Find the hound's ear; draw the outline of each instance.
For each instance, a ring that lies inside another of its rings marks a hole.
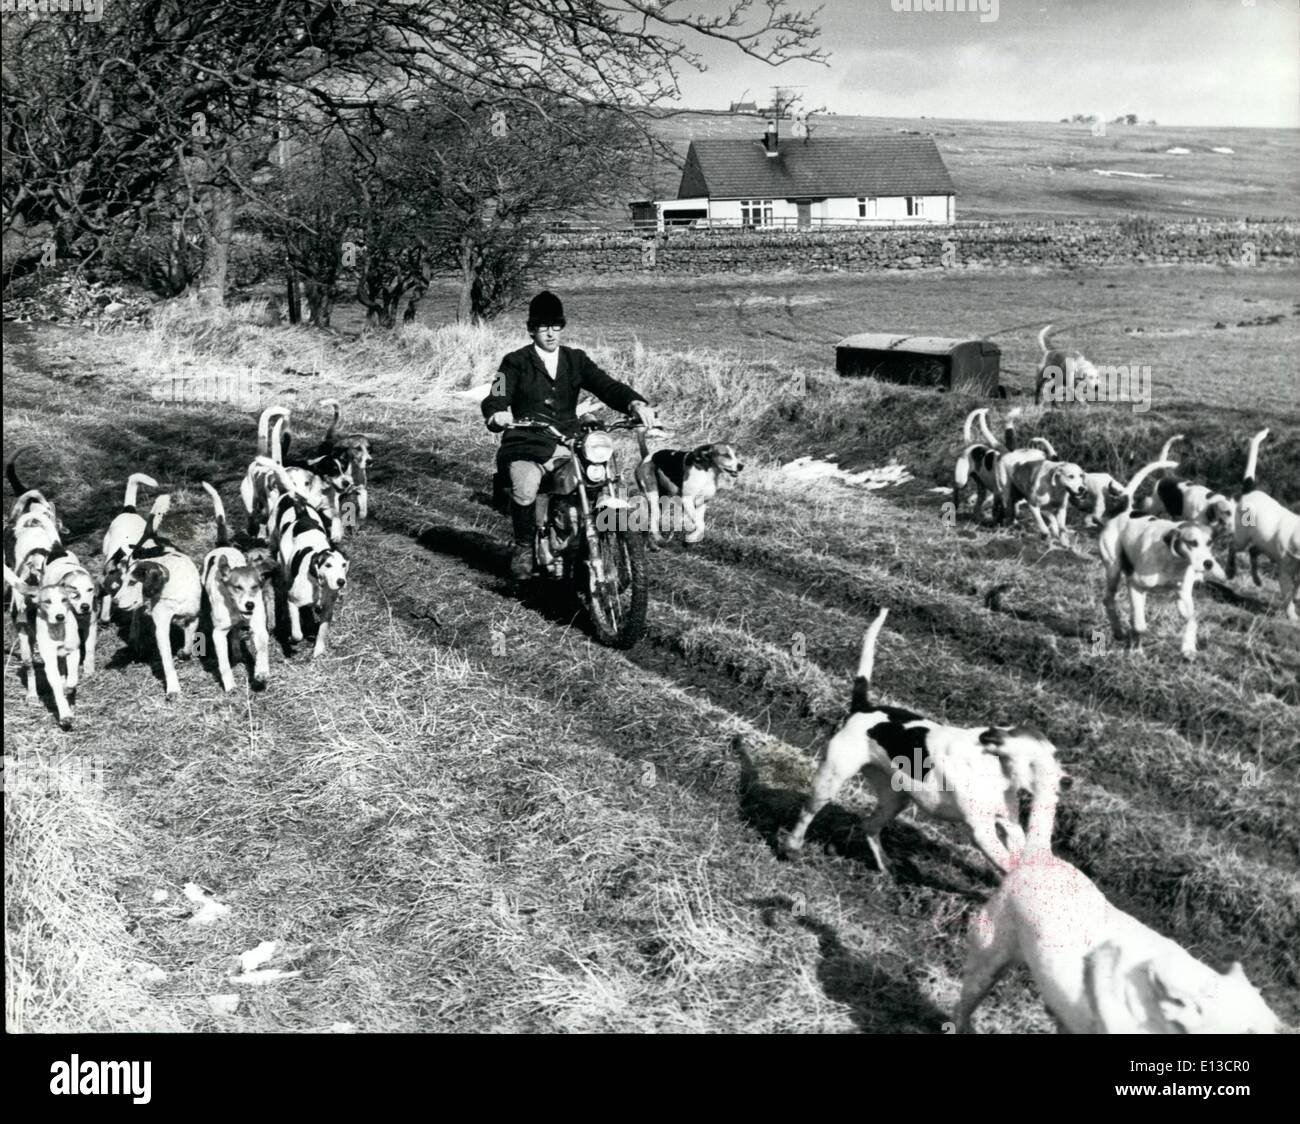
[[[708,461],[712,459],[713,451],[713,444],[704,444],[693,449],[690,454],[691,458],[703,461]]]
[[[1187,546],[1181,536],[1181,527],[1175,527],[1163,536],[1163,540],[1174,557],[1184,560],[1188,560]]]
[[[979,737],[980,744],[987,749],[990,748],[1000,747],[1005,744],[1007,731],[997,727],[990,727],[982,732]]]
[[[223,555],[218,558],[217,567],[218,575],[224,580],[228,575],[231,568],[228,556]]]
[[[274,576],[278,568],[276,561],[272,558],[268,556],[262,558],[258,564],[258,569],[262,582]]]
[[[1123,494],[1124,489],[1120,484],[1112,479],[1107,485],[1107,491],[1110,496],[1117,497]]]
[[[167,581],[167,573],[163,567],[155,563],[146,563],[141,566],[142,576],[142,586],[145,597],[155,598],[161,595]]]

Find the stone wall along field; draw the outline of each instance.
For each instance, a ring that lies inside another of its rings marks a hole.
[[[803,230],[674,229],[661,233],[620,232],[546,235],[546,267],[567,274],[583,273],[704,274],[720,272],[772,272],[786,270],[866,271],[931,268],[991,268],[1013,266],[1084,267],[1112,265],[1193,263],[1248,266],[1294,262],[1300,257],[1300,221],[1247,220],[1232,222],[1173,222],[1138,218],[1108,222],[1004,223],[895,228]]]

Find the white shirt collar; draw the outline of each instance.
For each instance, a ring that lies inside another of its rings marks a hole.
[[[558,346],[553,352],[546,352],[535,344],[533,349],[543,364],[549,378],[553,381],[557,379],[559,352]]]

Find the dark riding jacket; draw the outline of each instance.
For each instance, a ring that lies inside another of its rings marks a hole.
[[[631,388],[608,375],[580,349],[559,346],[556,379],[552,382],[532,343],[503,357],[489,394],[482,402],[481,409],[485,420],[500,411],[510,409],[516,421],[529,420],[548,422],[564,433],[571,434],[576,430],[577,420],[576,408],[580,391],[587,390],[608,407],[627,414],[633,402],[647,401]],[[498,468],[504,472],[510,462],[520,460],[546,462],[557,449],[555,441],[539,430],[521,429],[505,431],[497,457]]]

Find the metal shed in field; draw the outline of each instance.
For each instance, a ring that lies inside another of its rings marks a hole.
[[[959,339],[879,333],[864,333],[844,338],[836,345],[836,369],[841,376],[867,376],[890,382],[975,394],[998,395],[1000,347],[986,339]]]

